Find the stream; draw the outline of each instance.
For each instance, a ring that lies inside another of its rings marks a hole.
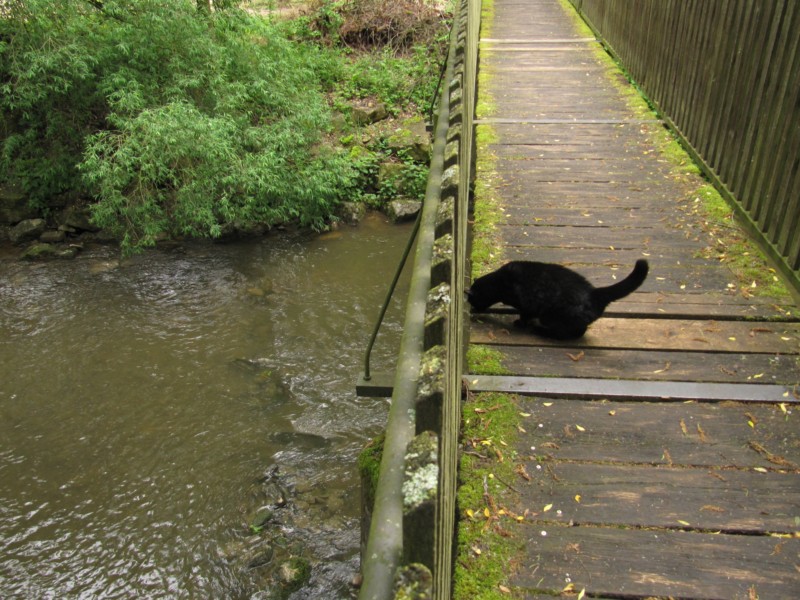
[[[123,261],[113,246],[88,247],[74,260],[33,263],[19,261],[11,252],[0,253],[0,598],[274,598],[351,598],[359,562],[360,488],[356,466],[357,453],[384,427],[388,400],[357,398],[354,391],[369,334],[411,228],[387,224],[382,216],[370,215],[359,226],[317,236],[278,232],[260,239],[227,243],[197,242],[163,247]],[[280,563],[280,555],[302,555],[311,567],[311,578],[297,590],[280,588],[275,571],[242,554],[267,533],[274,548],[261,562]],[[373,353],[373,371],[391,370],[399,341],[407,278],[403,278]],[[266,504],[272,509],[263,529],[252,527],[252,515]]]

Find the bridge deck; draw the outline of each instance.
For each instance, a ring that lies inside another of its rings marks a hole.
[[[697,176],[677,173],[652,140],[661,125],[631,108],[624,98],[624,78],[592,51],[598,43],[581,32],[557,0],[494,0],[494,22],[480,44],[480,66],[489,74],[480,93],[492,99],[493,113],[479,116],[478,127],[493,128],[493,172],[477,174],[493,180],[492,191],[506,215],[499,227],[503,258],[558,262],[576,269],[601,286],[627,274],[638,257],[650,260],[650,275],[640,291],[619,302],[579,342],[558,344],[514,329],[509,311],[472,316],[471,342],[501,350],[509,377],[467,376],[474,389],[516,392],[523,430],[516,449],[529,480],[514,482],[516,509],[528,515],[518,534],[525,542],[527,555],[516,567],[508,583],[526,598],[557,594],[570,583],[575,593],[585,588],[587,597],[786,598],[800,594],[800,539],[794,538],[800,514],[800,446],[797,385],[800,380],[800,324],[786,312],[792,299],[750,296],[719,256],[725,251],[696,209]]]

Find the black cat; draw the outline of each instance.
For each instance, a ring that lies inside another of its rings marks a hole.
[[[607,305],[630,294],[644,282],[649,270],[648,261],[639,259],[636,263],[633,272],[622,281],[607,287],[596,288],[581,275],[561,265],[527,261],[512,261],[494,271],[475,280],[467,294],[474,311],[481,312],[500,301],[519,310],[521,318],[514,324],[530,327],[533,332],[546,337],[565,340],[579,338],[584,334],[589,324],[601,317]]]

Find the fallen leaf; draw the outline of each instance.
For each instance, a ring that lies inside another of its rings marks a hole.
[[[751,337],[755,337],[756,332],[757,333],[771,333],[774,331],[770,329],[763,327],[755,327],[750,330],[749,335]]]
[[[543,511],[543,512],[547,512],[551,510],[553,505],[552,504],[548,504],[544,506]]]
[[[585,432],[585,428],[580,425],[577,425],[576,423],[576,429],[581,432]]]
[[[526,418],[531,416],[531,413],[520,412],[519,415]]]
[[[501,592],[507,594],[511,594],[511,590],[507,587],[503,585],[499,585],[499,588]]]
[[[581,501],[581,496],[582,495],[578,494],[574,496],[574,500],[578,503],[582,502]]]
[[[683,525],[686,526],[690,526],[690,523],[686,521],[682,520],[678,520],[678,523]]]
[[[567,353],[567,355],[572,361],[577,362],[584,358],[585,354],[584,351],[580,351],[579,353],[575,354]]]
[[[664,368],[657,370],[656,370],[652,373],[656,374],[662,373],[668,371],[670,371],[669,370],[671,366],[671,362],[667,361],[669,362],[666,362]]]
[[[682,432],[684,436],[688,436],[688,429],[683,419],[681,419],[680,422],[680,427]]]
[[[611,416],[615,416],[616,414],[616,410],[611,410],[607,413]]]
[[[545,402],[544,401],[543,406],[548,407],[552,406],[554,404],[551,402]]]

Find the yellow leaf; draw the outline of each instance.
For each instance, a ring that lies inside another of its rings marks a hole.
[[[583,599],[585,596],[585,588],[581,590],[577,597],[577,600],[583,600]]]
[[[781,336],[781,340],[785,341],[789,341],[791,338],[785,336]]]
[[[754,422],[752,420],[748,420],[748,425],[752,428],[756,427],[755,426]]]
[[[543,508],[543,512],[547,512],[547,511],[551,510],[553,505],[552,504],[548,504]]]
[[[582,495],[578,494],[574,496],[574,500],[578,503],[582,502],[581,501],[581,496]]]
[[[616,410],[611,410],[607,413],[611,416],[615,416],[616,414]]]
[[[474,511],[470,509],[467,509],[466,512],[467,516],[471,519],[475,518],[474,517]]]
[[[566,593],[571,592],[574,590],[574,584],[570,583],[569,583],[562,589],[562,593]]]
[[[524,516],[520,515],[516,517],[516,519],[518,522],[522,522],[524,520]]]
[[[519,415],[526,418],[531,416],[531,414],[529,413],[520,412]]]
[[[542,406],[549,407],[553,405],[553,403],[551,402],[546,402],[542,404],[544,405]]]
[[[731,341],[736,341],[736,338],[733,336],[729,337],[728,339]]]
[[[678,524],[679,523],[685,526],[690,526],[690,523],[686,521],[680,520],[678,520]]]
[[[472,548],[473,552],[477,555],[481,555],[482,552],[481,549],[476,546],[473,546]]]
[[[485,507],[483,513],[486,518],[489,518],[491,515],[490,511],[488,507]]]
[[[762,467],[755,467],[753,470],[757,472],[763,473],[767,473],[768,472],[767,469],[766,469]]]
[[[763,377],[764,375],[764,373],[758,373],[760,374],[753,375],[752,378],[754,379],[758,379]]]
[[[787,414],[787,412],[786,403],[780,403],[779,406],[783,413],[786,414]],[[787,394],[788,396],[788,391]]]
[[[585,430],[585,428],[580,425],[577,425],[576,423],[576,429],[579,431],[584,432]]]
[[[507,594],[511,594],[511,590],[507,587],[503,585],[499,585],[499,588],[501,592]]]

